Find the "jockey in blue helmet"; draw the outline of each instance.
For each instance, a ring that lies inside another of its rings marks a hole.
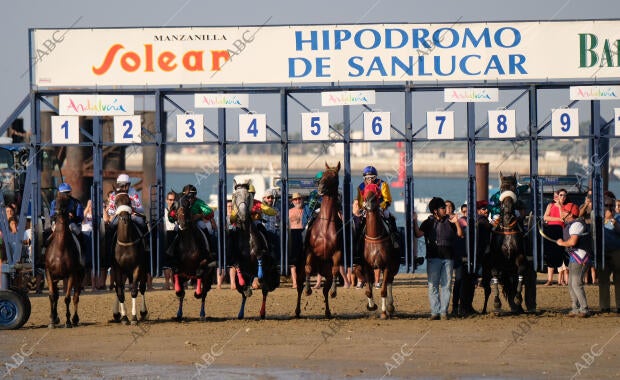
[[[84,216],[83,206],[80,201],[70,195],[72,188],[68,183],[61,183],[58,188],[58,193],[65,193],[69,199],[66,210],[69,221],[69,228],[74,236],[80,255],[80,262],[84,265],[84,259],[82,253],[81,226]],[[56,213],[56,201],[54,198],[50,205],[50,216],[52,220]],[[54,230],[54,226],[52,223],[52,229],[47,231],[49,233]],[[47,245],[50,242],[46,242]]]

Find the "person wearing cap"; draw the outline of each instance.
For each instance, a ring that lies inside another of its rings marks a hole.
[[[123,193],[127,194],[131,201],[132,212],[131,219],[138,228],[143,240],[144,249],[149,250],[150,248],[146,234],[147,233],[146,220],[141,200],[137,191],[132,187],[130,187],[130,177],[126,174],[120,174],[117,178],[115,186],[115,191],[110,194],[108,198],[108,206],[107,208],[109,224],[111,236],[115,236],[118,219],[116,216],[116,206],[115,202],[117,194]],[[110,252],[110,256],[114,253]]]
[[[269,249],[278,263],[280,260],[279,227],[281,219],[279,209],[274,207],[276,194],[278,192],[274,189],[269,189],[264,192],[262,200],[263,205],[271,209],[276,211],[275,215],[271,215],[267,213],[263,213],[262,219],[265,227],[267,240],[269,244]]]
[[[195,186],[191,184],[183,186],[181,198],[185,198],[189,201],[191,218],[196,224],[199,229],[203,234],[209,246],[207,254],[207,267],[217,267],[217,259],[215,253],[217,250],[217,241],[215,235],[209,232],[209,227],[208,223],[211,224],[213,231],[217,230],[214,219],[214,210],[206,204],[203,200],[197,197],[197,190]],[[168,214],[168,220],[171,222],[177,222],[177,216],[176,209],[173,208]],[[177,243],[177,239],[175,236],[169,248],[169,252],[173,252]],[[196,276],[199,276],[198,271]]]
[[[431,215],[418,226],[416,213],[413,217],[414,234],[417,238],[424,236],[426,247],[428,286],[428,292],[431,311],[431,320],[448,319],[448,308],[451,300],[453,265],[455,238],[464,236],[456,214],[451,219],[447,217],[444,199],[437,197],[433,197],[428,206]]]
[[[69,228],[72,232],[79,247],[81,263],[84,263],[84,258],[82,254],[83,249],[82,248],[83,245],[81,239],[81,226],[84,216],[84,210],[82,204],[75,198],[71,196],[72,188],[68,183],[61,183],[58,188],[58,192],[67,194],[69,200],[67,206],[67,212],[69,220]],[[50,205],[50,218],[52,221],[56,211],[56,201],[54,198]],[[53,222],[51,231],[54,230]]]
[[[573,203],[569,203],[564,206],[567,211],[563,218],[564,222],[563,237],[556,240],[557,245],[565,248],[569,256],[569,272],[568,285],[572,308],[568,315],[571,317],[579,317],[584,318],[590,316],[583,282],[583,278],[590,261],[590,253],[591,249],[585,223],[582,219],[578,218],[579,214],[579,207]]]

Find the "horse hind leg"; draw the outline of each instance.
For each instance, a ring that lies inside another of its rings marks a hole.
[[[244,312],[245,304],[247,299],[246,295],[242,293],[242,300],[238,314],[237,318],[240,319],[238,320],[244,319]]]
[[[516,289],[516,293],[514,299],[514,303],[519,307],[521,307],[523,301],[522,292],[524,276],[520,274],[519,273]]]
[[[73,300],[74,312],[72,319],[72,324],[77,327],[79,324],[79,316],[78,312],[79,298],[81,291],[81,285],[78,285],[74,290]]]
[[[392,291],[393,285],[391,281],[387,286],[387,308],[388,316],[393,315],[395,311],[393,295]]]
[[[500,298],[499,285],[499,281],[497,277],[493,276],[491,280],[491,286],[493,291],[494,297],[494,313],[498,316],[501,311],[501,306],[502,306]]]
[[[263,292],[262,305],[261,303],[260,313],[260,317],[261,319],[265,319],[266,317],[266,304],[267,294],[268,294],[267,290],[263,289],[262,294]]]
[[[305,284],[305,271],[301,270],[297,270],[298,266],[296,266],[295,269],[297,271],[298,285],[296,290],[297,292],[297,300],[295,312],[295,317],[300,319],[301,309],[300,305],[301,301],[301,297],[303,290],[303,289],[300,285],[302,280]]]
[[[74,279],[70,277],[69,279],[64,282],[65,290],[64,288],[65,294],[64,300],[66,307],[66,319],[65,328],[69,328],[73,327],[71,320],[70,306],[71,302],[71,291],[74,285]],[[76,287],[82,285],[80,284],[75,284]]]
[[[330,282],[333,282],[333,279],[325,278],[325,285],[323,289],[324,300],[325,306],[325,317],[328,318],[332,318],[332,316],[329,305],[329,297],[328,297],[330,290],[328,286],[329,285],[331,285]]]

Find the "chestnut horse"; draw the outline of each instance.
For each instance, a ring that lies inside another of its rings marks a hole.
[[[268,293],[276,289],[279,285],[280,278],[274,258],[269,253],[269,246],[266,238],[252,220],[251,213],[254,202],[253,195],[248,191],[249,184],[245,183],[237,184],[235,181],[232,197],[232,210],[237,228],[231,232],[231,239],[235,240],[239,274],[235,276],[236,288],[243,298],[237,318],[243,319],[246,300],[252,295],[251,285],[254,277],[258,278],[263,297],[260,312],[260,319],[266,319],[266,301]]]
[[[196,286],[194,296],[197,299],[201,299],[200,320],[203,321],[206,319],[205,308],[205,300],[208,292],[211,288],[215,275],[216,268],[207,266],[207,258],[210,251],[208,241],[198,226],[196,221],[192,220],[190,200],[186,196],[182,195],[178,202],[176,209],[177,220],[179,228],[178,235],[174,250],[174,255],[177,263],[174,276],[174,286],[176,294],[179,299],[179,305],[177,313],[176,320],[181,321],[183,317],[183,303],[185,295],[185,289],[184,284],[187,280],[196,279]]]
[[[384,280],[381,287],[382,309],[381,318],[386,319],[390,317],[394,311],[392,288],[394,277],[398,271],[400,264],[399,252],[394,246],[387,226],[384,222],[381,213],[379,201],[380,197],[380,188],[375,184],[370,184],[365,187],[363,196],[366,213],[365,235],[364,242],[364,259],[361,266],[356,266],[356,276],[364,278],[366,285],[366,289],[365,293],[368,299],[367,309],[370,311],[378,309],[374,302],[372,294],[372,284],[374,281],[374,269],[378,269],[383,272],[383,276]]]
[[[114,252],[111,269],[111,276],[114,283],[116,298],[113,309],[113,321],[129,324],[124,304],[125,298],[125,282],[128,281],[132,300],[132,317],[131,324],[135,325],[138,321],[136,313],[136,300],[139,290],[142,297],[142,303],[140,313],[140,320],[144,320],[148,314],[144,295],[147,285],[148,259],[140,232],[131,219],[132,210],[130,197],[125,193],[118,193],[115,198],[117,223],[116,236],[114,243]]]
[[[312,291],[310,285],[310,276],[319,273],[325,278],[323,291],[325,306],[325,316],[331,319],[328,297],[328,293],[333,299],[337,295],[335,279],[339,272],[339,267],[342,263],[343,257],[343,241],[342,230],[343,224],[339,213],[340,209],[338,192],[340,163],[339,161],[336,167],[330,167],[325,162],[325,169],[318,185],[318,192],[322,197],[320,210],[318,216],[307,229],[303,249],[306,258],[304,270],[297,266],[298,272],[298,281],[304,280],[305,295],[310,295]],[[298,294],[295,314],[298,318],[301,312],[300,305],[302,287],[297,287]]]
[[[51,311],[49,328],[54,328],[60,321],[57,310],[57,305],[59,297],[58,281],[62,279],[65,296],[64,300],[66,307],[66,328],[79,325],[78,306],[84,274],[84,267],[80,261],[78,248],[69,227],[69,217],[67,208],[70,200],[68,194],[59,192],[56,197],[55,206],[55,214],[53,218],[55,226],[45,253],[45,268],[47,281],[49,289],[49,296]],[[72,319],[70,313],[71,291],[73,289],[73,296],[74,314]]]

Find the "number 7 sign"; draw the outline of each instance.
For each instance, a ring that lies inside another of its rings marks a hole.
[[[429,111],[427,114],[427,137],[429,140],[454,139],[454,111]]]

